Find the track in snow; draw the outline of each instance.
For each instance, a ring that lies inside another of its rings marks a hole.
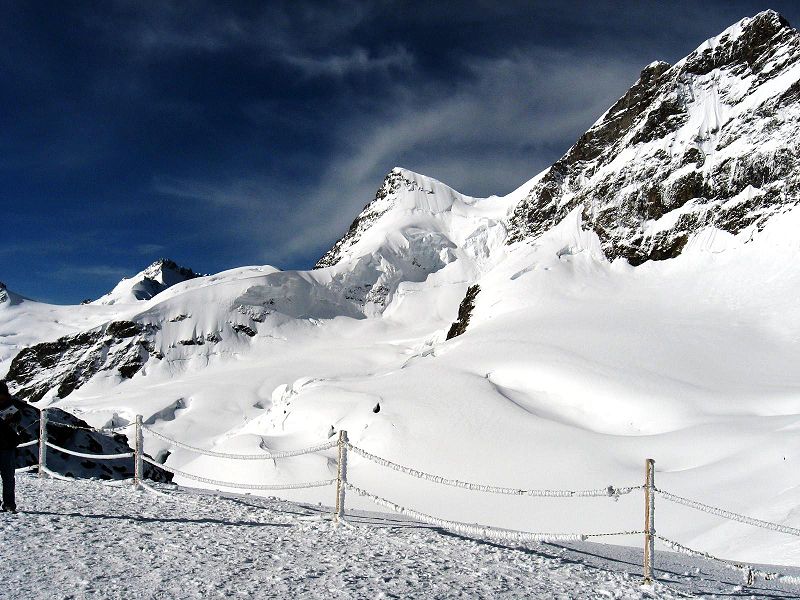
[[[348,516],[348,526],[335,527],[326,519],[330,509],[300,505],[272,498],[227,495],[170,487],[165,497],[93,481],[40,480],[29,474],[17,476],[20,515],[0,514],[0,596],[12,598],[205,598],[214,597],[327,598],[477,597],[542,598],[674,598],[690,596],[741,598],[757,597],[792,598],[798,592],[768,584],[757,588],[743,588],[733,573],[679,554],[657,553],[662,581],[654,591],[640,586],[641,550],[590,543],[507,545],[467,538],[384,514],[360,512]]]

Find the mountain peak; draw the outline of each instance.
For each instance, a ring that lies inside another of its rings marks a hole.
[[[112,291],[92,303],[107,305],[122,303],[128,303],[148,300],[173,285],[201,276],[189,268],[180,266],[174,260],[163,258],[156,261],[135,276],[122,279]]]
[[[175,274],[183,278],[182,280],[190,279],[200,276],[191,269],[180,266],[173,260],[166,258],[161,258],[153,263],[140,273],[145,277],[154,278],[164,278],[168,273]]]
[[[766,10],[751,17],[745,18],[725,29],[718,35],[708,39],[683,60],[680,64],[686,72],[702,75],[715,69],[740,63],[754,71],[760,71],[769,58],[775,54],[775,50],[787,43],[796,42],[797,32],[782,15],[773,10]]]
[[[464,196],[438,180],[401,167],[394,167],[386,175],[373,200],[367,203],[346,232],[318,261],[314,268],[318,269],[334,265],[340,260],[346,251],[354,246],[368,229],[380,218],[392,209],[408,210],[434,214],[449,210],[455,200]]]
[[[0,307],[5,306],[13,306],[18,304],[23,301],[28,299],[19,295],[8,289],[4,282],[0,281]]]
[[[745,18],[723,31],[721,35],[729,34],[734,36],[739,32],[743,33],[754,30],[762,31],[771,30],[774,32],[784,28],[792,29],[791,25],[785,17],[776,11],[771,9],[767,9],[751,17]]]

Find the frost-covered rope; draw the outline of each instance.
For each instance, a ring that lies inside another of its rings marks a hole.
[[[26,472],[40,468],[38,464],[33,464],[35,465],[30,465],[28,466],[15,469],[15,473],[21,473]]]
[[[40,471],[44,473],[54,479],[72,482],[76,481],[75,478],[62,475],[42,466],[39,467]]]
[[[370,453],[358,447],[348,443],[348,449],[360,456],[377,464],[396,471],[431,482],[470,490],[501,494],[522,496],[567,498],[572,497],[609,497],[616,498],[642,488],[642,486],[632,486],[619,488],[612,486],[600,489],[580,490],[567,490],[525,489],[485,485],[446,478],[401,465]]]
[[[40,426],[40,424],[39,419],[37,419],[25,427],[22,428],[22,431],[25,432],[29,431],[32,429],[37,428],[37,430]]]
[[[379,506],[390,509],[414,520],[466,535],[516,542],[546,542],[555,541],[564,542],[585,540],[587,536],[583,534],[561,533],[534,533],[498,528],[476,524],[470,524],[437,518],[399,505],[391,501],[368,492],[349,483],[344,483],[346,488],[370,500]]]
[[[628,530],[630,531],[608,532],[601,533],[583,534],[585,538],[605,537],[614,536],[642,535],[646,532],[642,530]]]
[[[231,488],[251,490],[283,490],[322,487],[335,483],[336,479],[323,480],[310,482],[298,483],[276,484],[248,484],[216,480],[185,472],[159,463],[143,455],[144,461],[154,466],[176,475],[211,485],[220,486]]]
[[[133,426],[133,423],[126,425],[109,428],[96,428],[89,426],[80,426],[61,422],[48,420],[47,424],[70,429],[77,430],[90,431],[103,434],[114,433],[121,431]]]
[[[776,581],[785,584],[796,586],[800,586],[800,577],[767,572],[747,564],[719,558],[706,552],[693,549],[673,540],[669,539],[657,534],[655,537],[669,546],[675,551],[686,555],[698,558],[703,558],[720,564],[728,568],[742,573],[746,582],[750,585],[754,584],[757,578],[759,578],[769,581]]]
[[[728,519],[744,523],[749,525],[787,534],[791,535],[800,536],[800,529],[757,519],[708,505],[676,495],[666,491],[657,488],[654,490],[667,500],[704,512]]]
[[[78,452],[66,449],[50,442],[46,442],[46,445],[51,448],[73,456],[90,459],[103,460],[110,460],[126,458],[131,458],[135,456],[134,452],[107,455],[91,454]]]
[[[38,439],[35,439],[18,445],[17,448],[23,448],[35,445],[39,444],[38,443]]]
[[[142,429],[155,437],[167,442],[175,446],[197,453],[213,457],[243,460],[267,460],[292,457],[302,455],[315,453],[335,447],[338,442],[334,440],[318,444],[314,446],[296,450],[292,450],[277,452],[265,452],[257,454],[237,454],[214,451],[193,446],[170,438],[148,427],[143,427]]]
[[[139,481],[138,486],[143,490],[153,495],[166,498],[170,497],[170,495],[160,491],[154,488],[143,481]]]

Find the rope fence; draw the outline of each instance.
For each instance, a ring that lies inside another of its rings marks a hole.
[[[757,579],[762,579],[766,581],[777,581],[789,585],[800,586],[800,577],[796,576],[783,575],[779,573],[771,572],[766,572],[751,565],[744,563],[719,558],[706,552],[693,549],[688,547],[673,540],[657,535],[658,539],[677,552],[694,557],[701,558],[720,564],[730,569],[740,572],[744,577],[748,585],[754,585]]]
[[[670,493],[666,491],[656,488],[655,491],[666,500],[692,508],[696,510],[753,526],[778,532],[796,536],[800,536],[800,529],[795,528],[750,517],[708,505]]]
[[[117,432],[123,431],[134,425],[133,423],[110,428],[96,428],[88,426],[82,426],[71,424],[55,421],[48,421],[48,425],[53,425],[59,427],[76,430],[89,431],[104,434],[119,433]]]
[[[281,490],[300,489],[322,487],[335,484],[336,479],[325,480],[302,483],[270,484],[249,484],[217,480],[200,476],[182,471],[175,468],[166,466],[145,456],[146,457],[142,457],[145,462],[176,475],[189,479],[210,485],[237,489],[266,491],[271,490]]]
[[[654,516],[656,494],[667,501],[733,521],[779,533],[800,537],[800,529],[751,517],[674,494],[655,486],[655,462],[647,458],[644,485],[575,490],[553,489],[528,489],[481,484],[444,477],[399,464],[369,452],[349,442],[346,431],[340,431],[338,438],[304,448],[274,452],[262,447],[263,452],[254,454],[239,454],[201,448],[171,438],[144,424],[139,414],[132,424],[110,429],[98,429],[57,422],[48,423],[46,410],[41,410],[39,422],[39,437],[19,445],[18,449],[39,445],[39,464],[16,469],[16,473],[37,470],[39,476],[70,480],[48,469],[46,461],[48,448],[73,456],[95,460],[134,459],[133,484],[138,488],[164,495],[144,482],[144,463],[180,477],[215,487],[253,491],[269,491],[320,488],[335,485],[334,523],[344,523],[346,492],[352,492],[374,503],[416,521],[468,536],[519,543],[538,542],[578,542],[601,537],[644,535],[644,581],[649,584],[654,583],[655,539],[677,552],[717,563],[743,574],[747,585],[753,585],[759,579],[800,587],[800,577],[767,572],[748,564],[719,558],[705,552],[693,549],[656,533]],[[645,502],[644,530],[588,533],[548,533],[521,531],[439,518],[404,506],[348,482],[348,452],[384,468],[436,484],[485,493],[542,498],[610,498],[614,500],[638,490],[643,490]],[[187,472],[154,460],[144,452],[144,433],[171,446],[201,455],[224,459],[249,461],[282,459],[321,453],[336,448],[336,477],[315,481],[259,484],[218,480]],[[108,434],[134,426],[134,451],[114,454],[93,454],[71,450],[47,441],[47,424]]]
[[[270,460],[293,457],[302,455],[315,453],[336,447],[339,443],[335,440],[302,449],[276,452],[268,451],[258,454],[235,454],[222,452],[199,448],[170,438],[146,426],[142,429],[152,436],[167,442],[176,447],[194,452],[203,455],[221,458],[240,460]]]
[[[127,458],[132,458],[135,456],[135,452],[124,453],[103,455],[78,452],[66,449],[51,442],[46,442],[46,446],[50,448],[64,453],[70,455],[82,458],[101,460],[111,460]]]
[[[346,488],[370,500],[379,506],[390,509],[400,514],[420,522],[439,527],[458,533],[471,536],[521,543],[528,542],[558,542],[581,541],[587,539],[586,534],[564,533],[532,533],[475,524],[470,524],[437,518],[418,511],[410,509],[368,492],[351,484],[345,483]]]
[[[535,489],[523,489],[485,485],[446,478],[403,466],[368,452],[358,447],[348,443],[346,448],[365,459],[390,469],[421,479],[435,483],[469,490],[508,495],[539,497],[570,498],[579,497],[611,497],[615,499],[640,489],[644,486],[631,486],[618,488],[611,486],[602,489],[580,490],[557,490]]]

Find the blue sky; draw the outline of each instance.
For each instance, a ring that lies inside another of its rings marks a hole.
[[[335,241],[372,196],[387,172],[396,164],[434,177],[469,195],[507,194],[558,158],[636,79],[641,68],[656,58],[673,63],[738,19],[772,7],[797,24],[800,8],[793,2],[722,1],[718,2],[266,2],[11,2],[0,0],[0,210],[0,278],[13,290],[36,299],[67,304],[98,296],[162,256],[204,273],[249,264],[273,264],[282,268],[307,268]]]

